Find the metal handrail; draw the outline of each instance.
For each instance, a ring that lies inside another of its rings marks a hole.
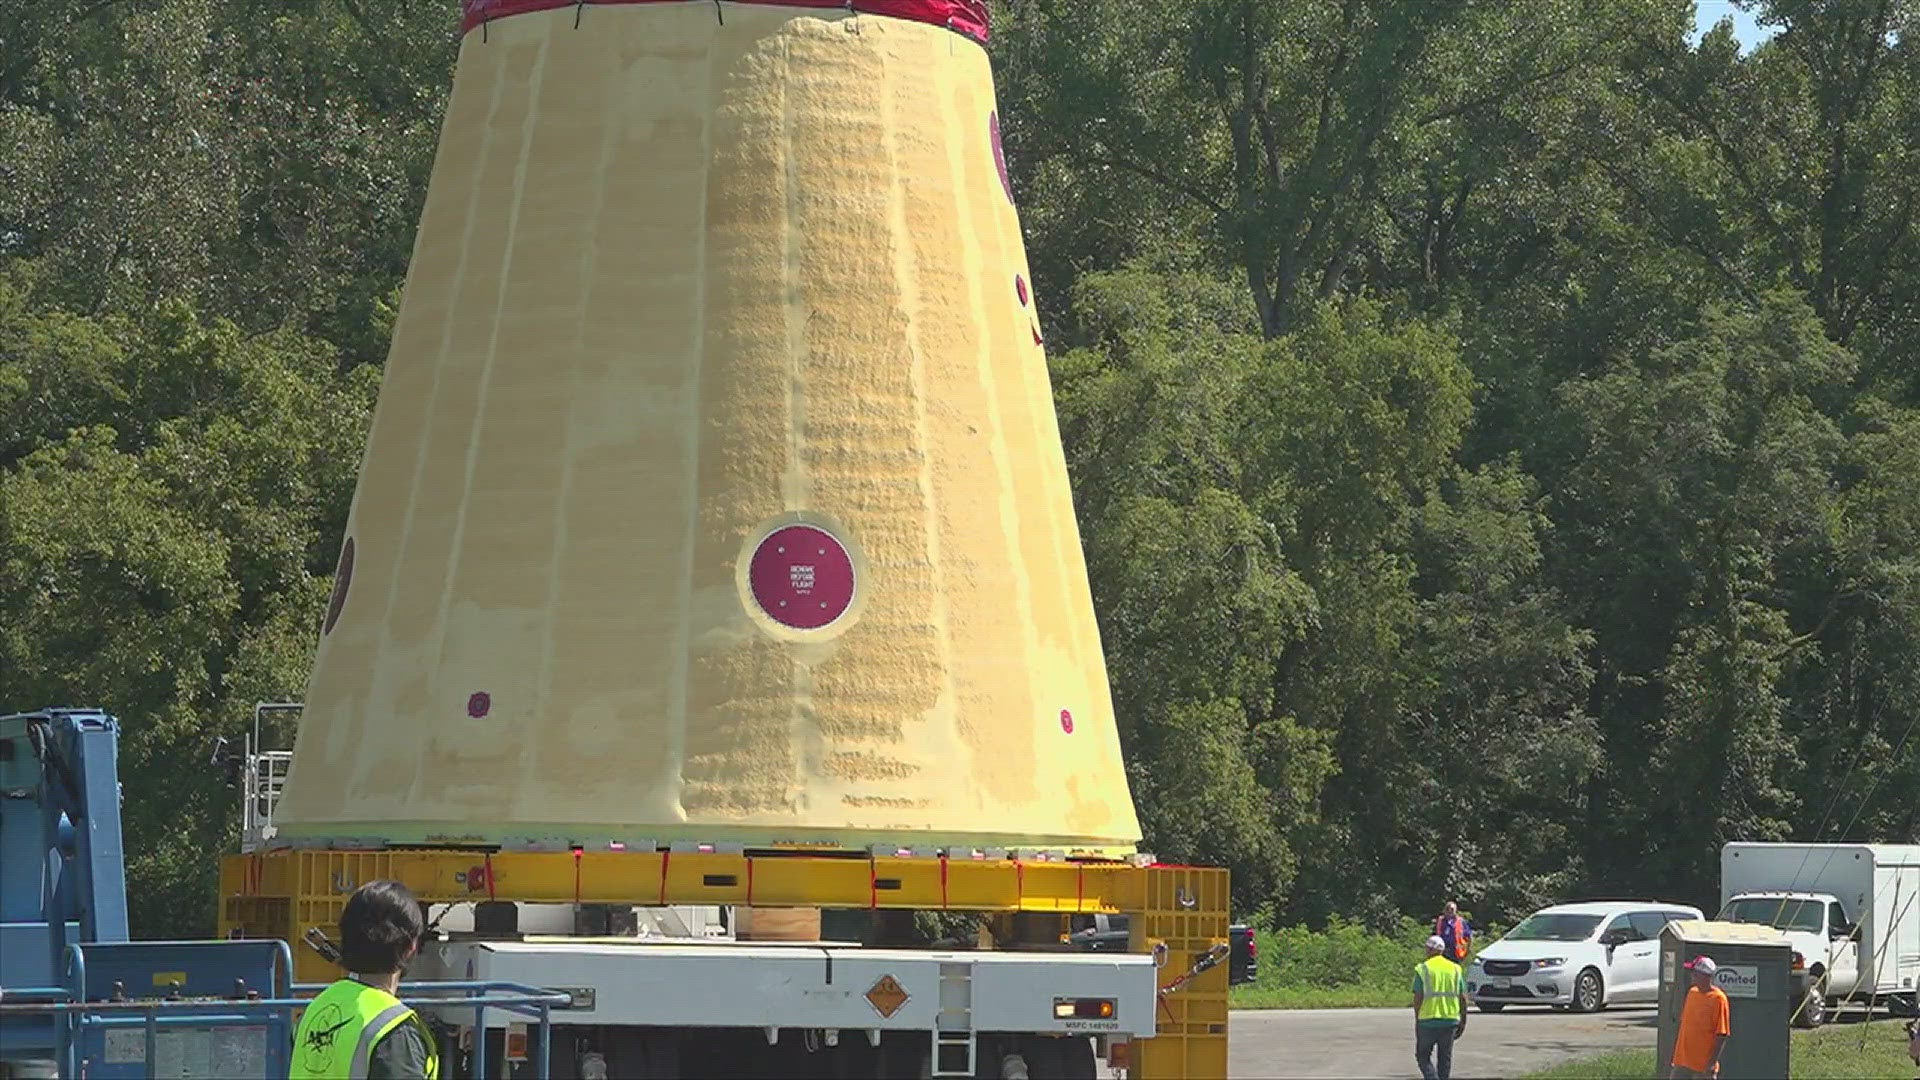
[[[257,752],[265,750],[262,739],[262,722],[265,715],[270,712],[304,712],[304,702],[257,702],[254,710],[252,736],[252,749]]]
[[[274,812],[291,763],[292,749],[279,746],[268,748],[264,738],[264,725],[267,714],[303,712],[304,702],[258,702],[255,706],[251,731],[244,739],[242,785],[242,851],[251,851],[272,838]]]
[[[250,743],[244,755],[242,779],[242,851],[251,851],[272,838],[274,831],[274,816],[288,773],[292,757],[291,750],[259,750]]]
[[[64,1003],[72,1000],[72,995],[67,989],[59,987],[18,987],[14,988],[0,987],[0,1008],[20,998],[39,999],[36,1003],[45,1004]]]
[[[71,986],[8,989],[0,1003],[0,1015],[34,1014],[56,1017],[62,1035],[64,1075],[78,1076],[82,1032],[89,1028],[145,1028],[145,1065],[151,1069],[156,1057],[160,1028],[215,1023],[270,1027],[280,1018],[292,1029],[294,1013],[310,1005],[314,996],[333,984],[291,982],[291,953],[283,941],[276,957],[275,983],[286,986],[287,997],[163,999],[120,1001],[84,1001],[86,960],[82,944],[68,946],[66,970]],[[417,1010],[474,1009],[473,1071],[486,1076],[487,1010],[494,1009],[525,1016],[537,1023],[536,1076],[547,1077],[551,1068],[551,1011],[571,1007],[574,999],[568,993],[503,981],[424,982],[403,987],[401,1001]]]
[[[72,1033],[67,1046],[66,1075],[78,1076],[78,1030],[87,1027],[146,1027],[146,1065],[151,1066],[157,1051],[157,1029],[174,1026],[254,1023],[284,1012],[290,1025],[293,1011],[311,1005],[313,997],[246,999],[156,1000],[117,1002],[55,1002],[0,1004],[0,1014],[20,1013],[74,1016],[68,1023]],[[423,984],[410,990],[467,991],[467,997],[422,997],[411,993],[400,1000],[414,1009],[474,1009],[476,1034],[472,1070],[477,1075],[486,1075],[486,1010],[497,1009],[524,1015],[537,1022],[535,1055],[536,1077],[549,1077],[551,1070],[551,1010],[571,1006],[571,995],[510,983]],[[130,1016],[104,1016],[100,1013],[126,1013]],[[310,989],[321,984],[306,984],[295,989]]]
[[[536,1076],[544,1078],[550,1075],[551,1013],[554,1008],[569,1009],[574,1002],[571,994],[517,983],[500,981],[448,981],[420,983],[402,987],[402,1002],[415,1009],[443,1009],[473,1007],[475,1019],[473,1074],[486,1076],[486,1009],[497,1008],[537,1019],[539,1034],[536,1055]],[[294,985],[294,992],[321,991],[332,984],[309,983]],[[437,998],[420,996],[424,993],[467,993],[467,998]],[[474,995],[492,993],[508,996],[480,998]]]

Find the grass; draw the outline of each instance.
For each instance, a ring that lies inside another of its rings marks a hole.
[[[1297,1009],[1406,1007],[1411,1002],[1411,995],[1405,992],[1395,992],[1367,986],[1315,987],[1263,987],[1256,983],[1232,988],[1229,1000],[1232,1009]]]
[[[1412,969],[1425,956],[1421,945],[1428,931],[1424,924],[1407,918],[1393,934],[1381,934],[1351,923],[1335,922],[1322,932],[1295,928],[1257,932],[1258,976],[1255,982],[1232,988],[1229,1005],[1237,1009],[1274,1009],[1404,1007],[1410,1005]]]
[[[1812,1031],[1794,1031],[1789,1074],[1792,1080],[1911,1080],[1917,1068],[1906,1052],[1906,1037],[1902,1024],[1881,1019],[1871,1023],[1838,1023]],[[1639,1080],[1656,1075],[1654,1049],[1610,1053],[1573,1061],[1528,1076],[1528,1080],[1600,1080],[1631,1077]]]

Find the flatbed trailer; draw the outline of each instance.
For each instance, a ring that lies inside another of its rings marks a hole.
[[[700,1075],[703,1062],[717,1075],[769,1075],[804,1058],[833,1067],[832,1075],[916,1076],[924,1062],[933,1075],[1006,1075],[1008,1056],[1018,1056],[1030,1075],[1091,1076],[1099,1050],[1155,1035],[1156,976],[1149,956],[1088,957],[1053,954],[875,949],[839,944],[800,945],[655,943],[551,940],[439,942],[415,966],[432,980],[471,970],[481,980],[525,977],[577,995],[555,1030],[556,1076],[598,1058],[612,1075]]]
[[[1022,947],[964,949],[865,948],[855,944],[671,941],[522,935],[508,928],[427,942],[412,974],[425,978],[512,982],[564,990],[574,996],[572,1008],[555,1013],[551,1076],[1091,1076],[1101,1055],[1126,1076],[1162,1080],[1226,1076],[1228,882],[1225,870],[1132,862],[1073,860],[1047,853],[720,851],[685,845],[651,850],[269,849],[228,857],[222,867],[221,935],[301,942],[313,928],[330,933],[347,896],[366,880],[398,879],[426,904],[716,905],[755,908],[806,906],[832,910],[977,912],[1020,927]],[[1070,915],[1128,914],[1132,948],[1127,953],[1086,953],[1061,942]],[[470,1021],[448,1020],[448,1041],[461,1048],[483,1038],[512,1060],[515,1025],[503,1014],[478,1033]],[[315,982],[338,974],[318,953],[297,947],[296,975]],[[463,1076],[458,1054],[446,1077]],[[532,1075],[524,1060],[511,1075]]]

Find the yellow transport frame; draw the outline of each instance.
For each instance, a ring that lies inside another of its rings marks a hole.
[[[513,851],[447,848],[385,848],[370,850],[287,848],[225,857],[221,870],[220,932],[223,937],[279,938],[295,948],[297,979],[317,982],[338,976],[326,960],[300,943],[310,927],[333,935],[346,897],[363,882],[386,879],[401,881],[425,904],[488,901],[641,905],[714,905],[1058,914],[1123,914],[1130,917],[1132,952],[1157,953],[1164,946],[1157,1037],[1132,1044],[1129,1075],[1137,1080],[1218,1080],[1227,1074],[1227,964],[1221,963],[1189,979],[1183,977],[1209,954],[1228,945],[1228,871],[1131,862],[807,852],[731,853],[698,850],[614,851],[607,850]]]

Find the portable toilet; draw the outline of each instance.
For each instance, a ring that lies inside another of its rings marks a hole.
[[[1784,934],[1770,926],[1698,920],[1670,922],[1662,931],[1659,975],[1658,1076],[1668,1076],[1681,1016],[1693,978],[1684,966],[1702,954],[1713,959],[1717,967],[1715,982],[1728,997],[1730,1034],[1720,1060],[1722,1078],[1784,1078],[1788,1076],[1791,998],[1791,945]]]

